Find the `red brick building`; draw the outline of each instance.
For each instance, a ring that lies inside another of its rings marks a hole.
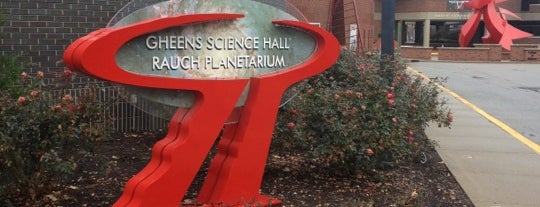
[[[317,24],[329,31],[332,31],[333,33],[343,45],[355,50],[358,48],[363,49],[370,49],[377,36],[375,20],[375,0],[318,0],[316,4],[308,0],[289,0],[289,2],[296,6],[310,21]]]

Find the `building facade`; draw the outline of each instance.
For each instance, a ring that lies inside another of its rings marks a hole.
[[[457,42],[462,25],[466,22],[472,13],[471,9],[464,7],[463,3],[470,0],[398,0],[396,4],[396,41],[401,45],[409,45],[431,47],[450,46],[458,46]],[[343,45],[352,47],[351,41],[357,36],[363,47],[369,49],[374,46],[368,44],[377,40],[380,32],[382,0],[321,0],[315,5],[309,0],[290,0],[290,2],[298,7],[310,21],[320,23],[322,27],[333,32]],[[510,0],[496,5],[511,11],[521,17],[524,21],[509,17],[510,24],[520,29],[540,37],[540,0]],[[485,31],[480,28],[473,42],[479,43]],[[359,29],[355,34],[354,28]],[[483,27],[483,23],[479,26]]]
[[[457,40],[462,26],[470,16],[472,12],[469,8],[463,6],[463,3],[469,0],[433,0],[429,1],[407,0],[400,0],[396,2],[396,38],[398,42],[404,45],[412,45],[428,47],[451,46],[458,46]],[[532,0],[510,0],[496,5],[496,6],[512,11],[523,19],[522,21],[509,16],[509,23],[521,30],[528,32],[536,36],[540,36],[540,1]],[[485,33],[485,29],[482,29],[483,24],[482,22],[479,30],[478,28],[477,34],[473,43],[479,43],[482,37]],[[375,15],[376,25],[380,20],[380,12],[381,0],[378,0],[376,6],[377,13]]]
[[[4,24],[0,31],[0,53],[4,54],[15,51],[24,53],[27,60],[36,64],[42,69],[57,69],[64,66],[56,63],[61,60],[65,47],[74,40],[96,29],[104,27],[120,8],[128,4],[129,0],[3,0],[0,3],[0,12],[3,16]],[[461,5],[467,0],[398,0],[396,4],[396,40],[401,45],[430,46],[457,46],[457,39],[462,24],[469,18],[471,11]],[[373,44],[378,38],[380,31],[381,8],[382,0],[316,0],[288,0],[311,22],[333,32],[342,44],[353,50],[368,50],[373,48]],[[510,0],[497,5],[513,12],[522,17],[524,21],[519,21],[510,16],[510,23],[520,29],[540,37],[540,0]],[[475,42],[479,42],[485,30],[479,29]]]

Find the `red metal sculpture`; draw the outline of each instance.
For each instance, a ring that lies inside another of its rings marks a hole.
[[[475,34],[482,16],[483,16],[487,30],[490,33],[482,38],[484,43],[500,44],[504,49],[509,50],[511,49],[512,41],[515,39],[519,39],[533,36],[532,34],[519,30],[508,23],[506,15],[512,16],[518,19],[521,19],[512,12],[502,8],[497,8],[495,4],[507,1],[508,0],[474,0],[464,3],[464,6],[470,7],[474,10],[472,15],[466,23],[464,24],[460,34],[459,41],[460,47],[467,47]]]
[[[319,28],[306,23],[295,21],[272,21],[277,26],[285,26],[301,30],[311,35],[317,43],[316,49],[309,59],[302,63],[278,72],[245,79],[186,79],[138,74],[124,70],[117,65],[115,56],[119,49],[130,40],[143,35],[173,27],[202,22],[232,20],[244,17],[240,14],[194,14],[149,20],[118,28],[105,28],[89,34],[70,45],[64,55],[64,61],[68,67],[95,77],[109,81],[133,86],[162,89],[190,90],[195,92],[195,102],[190,109],[179,108],[170,122],[168,134],[153,147],[150,163],[140,172],[128,181],[124,193],[114,206],[119,207],[134,206],[155,207],[179,206],[185,194],[222,129],[223,125],[235,110],[235,104],[249,83],[249,94],[246,103],[240,110],[240,116],[238,124],[226,126],[220,141],[217,154],[212,161],[206,179],[198,196],[198,203],[230,206],[239,205],[266,205],[280,203],[279,200],[261,195],[259,191],[276,118],[282,95],[291,85],[325,70],[337,60],[340,48],[339,44],[333,35]]]

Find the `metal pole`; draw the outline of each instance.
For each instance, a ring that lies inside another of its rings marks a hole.
[[[394,60],[394,42],[395,20],[395,0],[382,0],[381,27],[381,57],[389,57]]]

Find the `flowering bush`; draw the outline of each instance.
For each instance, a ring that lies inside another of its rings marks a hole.
[[[448,126],[452,120],[451,113],[438,98],[439,91],[433,85],[424,83],[422,79],[410,75],[406,70],[406,66],[402,62],[374,57],[358,58],[355,53],[344,50],[335,65],[325,72],[309,80],[307,86],[299,96],[282,108],[276,124],[276,132],[272,148],[275,153],[288,153],[292,151],[307,155],[317,163],[325,167],[330,167],[338,172],[355,173],[361,171],[366,172],[377,167],[391,166],[402,159],[411,158],[430,143],[423,135],[423,131],[430,121],[435,121],[441,126]]]
[[[68,176],[77,168],[77,164],[80,159],[89,156],[94,142],[106,137],[105,127],[99,122],[102,110],[95,100],[93,88],[85,88],[80,96],[74,97],[61,90],[54,91],[43,87],[44,72],[39,71],[32,77],[28,73],[19,71],[19,77],[15,78],[19,97],[12,97],[13,86],[0,91],[0,155],[0,199],[0,206],[16,205],[14,199],[22,194],[34,197],[40,194],[49,187],[52,180]],[[64,73],[63,76],[72,75]],[[62,95],[56,95],[58,91]]]

